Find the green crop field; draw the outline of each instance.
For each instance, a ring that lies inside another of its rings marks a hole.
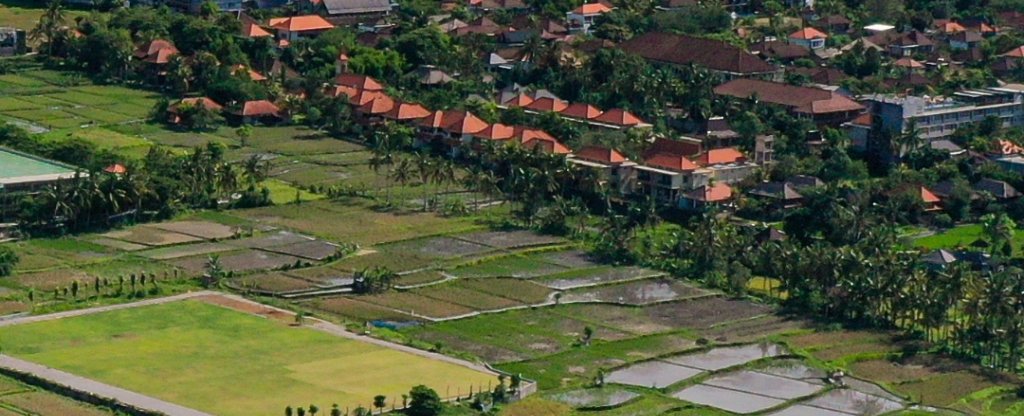
[[[375,395],[381,394],[397,400],[414,385],[426,384],[444,396],[450,390],[453,396],[460,388],[463,393],[470,387],[496,383],[494,376],[464,367],[358,341],[349,340],[311,329],[292,327],[270,320],[197,301],[184,301],[167,304],[141,307],[58,320],[0,328],[0,348],[8,354],[210,413],[222,415],[279,414],[287,405],[304,406],[313,403],[328,409],[334,402],[343,407],[370,406]]]

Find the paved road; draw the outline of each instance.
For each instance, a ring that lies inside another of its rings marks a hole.
[[[87,392],[97,396],[115,400],[133,407],[161,413],[171,416],[212,416],[212,415],[116,387],[30,362],[4,355],[0,355],[0,367],[6,368],[25,373],[29,373],[52,382],[65,386],[74,390]]]

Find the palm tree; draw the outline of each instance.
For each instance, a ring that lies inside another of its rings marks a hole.
[[[408,158],[404,157],[399,160],[395,167],[390,173],[390,178],[401,186],[403,187],[409,183],[412,179],[413,173],[413,168],[412,164]],[[390,196],[390,191],[389,189],[387,202],[390,206],[391,201]]]
[[[416,166],[420,181],[423,188],[423,211],[427,211],[429,206],[428,195],[429,182],[435,175],[437,168],[437,163],[425,153],[417,153],[416,158]]]
[[[1013,249],[1012,244],[1013,237],[1015,233],[1016,225],[1004,212],[997,214],[988,214],[982,217],[982,226],[985,236],[989,240],[991,254],[1003,253],[1009,257],[1012,253]]]
[[[47,45],[47,56],[53,56],[53,52],[54,44],[59,32],[63,30],[66,24],[62,2],[61,0],[50,0],[47,4],[47,8],[41,16],[35,28],[33,28],[29,35],[32,39],[38,42],[45,42]]]
[[[265,180],[268,174],[269,165],[259,154],[253,154],[243,163],[243,175],[247,184],[253,186]]]

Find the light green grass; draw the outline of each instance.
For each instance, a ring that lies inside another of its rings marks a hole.
[[[964,226],[956,227],[934,235],[918,239],[914,242],[916,246],[932,249],[948,249],[955,248],[959,246],[968,246],[975,241],[982,238],[982,227],[978,224],[973,224]]]
[[[210,413],[221,415],[277,414],[286,406],[306,406],[313,403],[324,409],[337,402],[342,408],[369,404],[377,393],[397,399],[414,385],[427,384],[444,396],[450,385],[453,395],[459,385],[464,393],[470,384],[477,386],[493,383],[492,376],[463,367],[357,341],[345,339],[310,329],[289,327],[274,321],[195,301],[182,302],[122,310],[66,319],[8,327],[0,330],[0,343],[5,353]]]
[[[0,3],[0,26],[11,26],[19,29],[30,30],[36,25],[45,8],[45,2],[39,1],[32,2],[24,1],[5,0]],[[65,19],[70,22],[74,22],[74,18],[78,16],[84,16],[87,12],[76,10],[65,10]]]
[[[296,202],[296,195],[298,192],[298,197],[299,201],[304,202],[319,200],[324,198],[324,196],[299,189],[285,182],[271,179],[264,182],[263,186],[267,187],[270,191],[271,201],[275,204],[287,204]]]
[[[971,244],[980,239],[985,240],[984,231],[981,224],[970,224],[949,229],[937,234],[917,239],[914,243],[916,246],[931,249],[945,249],[968,248]],[[1014,236],[1012,243],[1015,254],[1020,254],[1024,245],[1024,232],[1018,231]]]

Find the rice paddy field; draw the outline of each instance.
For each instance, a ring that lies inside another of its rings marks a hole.
[[[496,383],[493,375],[462,366],[304,328],[299,328],[196,300],[189,300],[169,304],[146,306],[52,321],[10,326],[0,329],[0,345],[8,354],[217,415],[244,415],[274,413],[288,405],[315,403],[337,403],[343,408],[369,405],[375,395],[382,394],[395,400],[416,384],[428,385],[441,393]]]
[[[36,388],[4,376],[0,376],[0,415],[7,416],[37,415],[44,416],[108,416],[115,415],[113,411],[83,403]]]

